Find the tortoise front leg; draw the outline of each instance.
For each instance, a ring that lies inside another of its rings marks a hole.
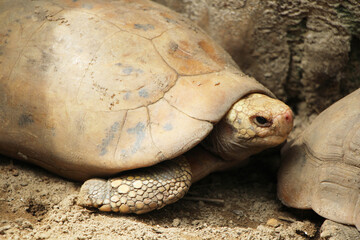
[[[183,155],[176,158],[163,162],[151,167],[133,170],[126,173],[118,177],[107,180],[96,178],[88,180],[82,185],[79,195],[78,204],[87,207],[93,207],[97,208],[101,211],[109,211],[125,213],[133,213],[140,214],[164,207],[164,206],[175,202],[183,197],[190,187],[192,175],[190,166],[187,160]]]

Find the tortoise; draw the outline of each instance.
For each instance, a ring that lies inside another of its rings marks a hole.
[[[358,230],[360,230],[360,121],[360,88],[332,105],[320,114],[300,136],[287,143],[282,150],[282,160],[278,176],[278,195],[280,199],[285,205],[296,208],[307,209],[312,209],[320,215],[328,219],[341,223],[355,225]]]
[[[126,1],[74,0],[29,1],[19,0],[2,0],[0,7],[0,33],[2,37],[0,47],[0,152],[5,155],[36,164],[52,172],[69,179],[85,182],[80,191],[78,203],[83,206],[95,207],[101,210],[125,213],[143,213],[160,208],[181,198],[187,191],[191,184],[212,172],[240,165],[251,155],[283,142],[292,128],[293,118],[290,108],[254,79],[244,74],[236,65],[229,55],[202,30],[185,18],[161,5],[145,0]]]

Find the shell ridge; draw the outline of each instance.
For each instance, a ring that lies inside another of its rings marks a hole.
[[[155,142],[153,136],[151,125],[151,117],[150,115],[148,106],[146,106],[148,120],[147,124],[149,128],[149,132],[150,138],[152,143],[158,151],[158,152],[157,156],[161,156],[161,159],[166,159],[165,155],[164,154],[160,149],[156,143]]]
[[[214,74],[223,72],[224,70],[225,69],[220,69],[222,70],[213,71],[205,73],[193,74],[189,75],[183,74],[179,74],[179,77],[185,77],[200,76]]]
[[[318,152],[317,153],[312,149],[310,145],[306,139],[304,139],[305,153],[305,155],[309,156],[309,157],[320,165],[322,165],[324,161],[331,162],[335,162],[334,158],[340,157],[338,158],[344,159],[344,155],[343,151],[341,155],[337,155],[331,154],[333,155],[326,154],[322,154]]]
[[[205,119],[200,119],[187,114],[179,109],[173,105],[164,97],[163,99],[172,107],[179,112],[192,119],[201,121],[206,122],[213,124],[215,123]]]
[[[350,188],[350,186],[348,186],[341,184],[338,182],[336,182],[328,180],[323,180],[319,182],[320,185],[325,184],[334,185],[342,187],[346,189]],[[355,187],[354,189],[356,189]]]
[[[119,130],[120,134],[119,134],[115,148],[113,152],[113,159],[115,159],[117,150],[122,134],[121,134],[127,118],[128,114],[128,110],[127,109],[122,120],[122,123],[120,127],[119,126]]]
[[[358,140],[357,136],[360,136],[360,122],[356,123],[353,123],[355,124],[351,127],[348,128],[350,129],[348,133],[345,137],[344,143],[344,147],[343,147],[345,150],[342,161],[345,163],[355,167],[360,168],[360,162],[356,159],[360,159],[360,137]],[[360,119],[360,115],[359,113],[357,119]],[[356,161],[358,165],[354,165],[356,164]]]
[[[322,165],[323,164],[323,160],[322,162],[321,157],[317,156],[308,145],[305,141],[304,144],[305,155],[309,156],[308,160],[310,160],[316,164],[316,167],[318,167]]]
[[[152,43],[154,39],[155,41],[155,39],[160,37],[165,33],[171,30],[179,28],[180,27],[173,27],[169,28],[160,33],[159,35],[152,38],[149,38],[149,39]]]
[[[152,40],[151,38],[151,42],[156,52],[167,66],[177,74],[177,80],[179,77],[179,73],[171,66],[170,65],[164,58],[159,51],[155,44],[154,45],[153,39],[155,39],[157,38],[153,38]],[[161,35],[168,31],[169,29],[168,30],[163,32]],[[171,88],[172,87],[168,88],[171,89]],[[175,27],[174,29],[176,29]],[[175,82],[176,84],[176,81]]]

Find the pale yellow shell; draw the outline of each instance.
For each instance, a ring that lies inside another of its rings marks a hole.
[[[14,157],[33,162],[61,175],[74,179],[83,179],[93,176],[114,174],[129,169],[148,166],[179,155],[199,143],[237,100],[251,92],[271,93],[252,78],[245,76],[236,66],[229,55],[200,29],[179,15],[158,4],[146,0],[124,1],[76,1],[44,0],[36,1],[14,0],[0,0],[0,152]]]

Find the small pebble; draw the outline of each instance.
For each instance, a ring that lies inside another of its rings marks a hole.
[[[243,217],[244,216],[244,212],[240,210],[236,209],[232,211],[234,212],[233,213],[239,216],[239,217]]]
[[[276,227],[280,225],[280,224],[277,219],[272,218],[268,220],[266,224],[267,225],[272,227]]]
[[[202,222],[199,220],[193,220],[191,223],[191,224],[196,226],[200,224]]]
[[[317,230],[314,223],[308,222],[310,221],[306,221],[302,222],[298,221],[293,224],[294,228],[295,226],[296,232],[297,234],[312,238],[313,237],[315,237]]]
[[[26,182],[21,182],[20,185],[23,186],[27,186],[29,184]]]
[[[51,237],[52,233],[50,232],[39,232],[35,234],[37,240],[38,239],[49,239]]]
[[[12,175],[14,176],[18,176],[19,175],[19,171],[16,169],[11,169]]]
[[[272,73],[268,72],[264,74],[264,77],[268,78],[272,77]]]
[[[174,227],[178,227],[180,225],[181,221],[179,218],[175,218],[174,220],[173,218],[172,226]]]

